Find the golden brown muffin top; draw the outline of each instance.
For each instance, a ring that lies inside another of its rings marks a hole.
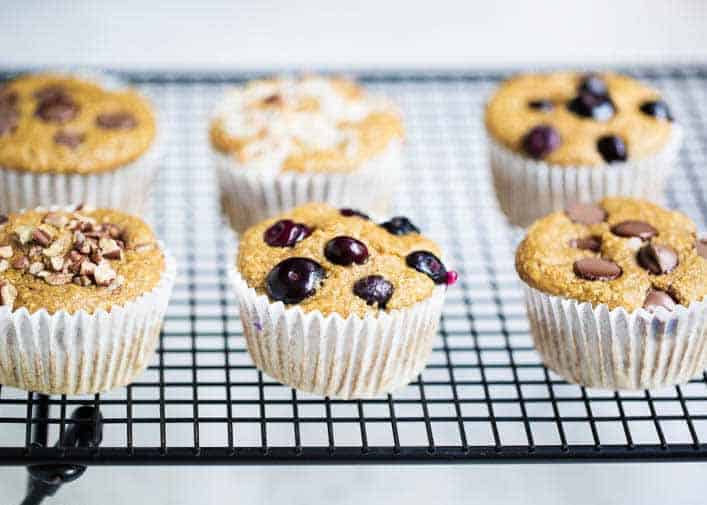
[[[252,81],[228,91],[218,108],[210,128],[211,142],[215,149],[234,158],[237,163],[276,173],[280,171],[303,172],[351,172],[377,156],[383,156],[391,144],[402,141],[403,129],[400,114],[390,102],[382,98],[368,95],[355,83],[347,79],[309,76],[300,79],[280,78]]]
[[[672,118],[668,106],[660,98],[658,91],[632,78],[614,73],[584,74],[573,72],[543,74],[523,74],[507,80],[500,86],[487,105],[485,117],[486,128],[494,140],[518,154],[563,166],[599,166],[618,161],[646,158],[659,152],[669,141],[672,131]]]
[[[0,87],[0,166],[17,170],[36,172],[93,174],[113,170],[134,161],[149,148],[155,138],[155,120],[150,106],[145,99],[132,90],[109,91],[96,82],[62,74],[31,74],[17,78]]]
[[[516,268],[521,278],[532,287],[547,293],[594,304],[607,304],[611,309],[621,307],[629,311],[644,307],[653,311],[658,305],[671,309],[677,304],[686,305],[702,299],[707,293],[707,242],[698,239],[694,223],[684,214],[668,210],[644,200],[618,197],[604,198],[597,204],[573,204],[564,211],[551,214],[535,222],[516,252]]]
[[[456,278],[456,273],[447,271],[439,259],[440,249],[435,243],[419,234],[419,230],[405,217],[397,217],[380,224],[373,223],[366,215],[350,209],[337,209],[324,204],[306,204],[275,218],[269,219],[248,229],[242,237],[237,260],[238,270],[248,285],[259,293],[268,295],[271,300],[299,306],[305,312],[317,310],[325,314],[337,313],[345,318],[351,315],[362,316],[409,307],[430,297],[436,285],[452,284]]]
[[[165,268],[165,259],[149,226],[138,218],[115,210],[100,209],[89,211],[46,211],[36,210],[4,216],[0,229],[0,304],[17,309],[24,307],[31,313],[45,308],[50,314],[62,310],[72,313],[82,310],[91,313],[101,309],[109,311],[114,305],[123,305],[156,287]]]

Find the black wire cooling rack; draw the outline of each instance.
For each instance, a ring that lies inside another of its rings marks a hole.
[[[681,387],[631,393],[592,390],[570,385],[543,367],[533,349],[513,263],[513,246],[517,239],[497,211],[489,181],[481,119],[484,100],[502,75],[485,73],[378,73],[359,75],[368,86],[395,98],[405,113],[408,132],[406,175],[397,193],[396,212],[410,216],[427,233],[442,244],[461,279],[449,292],[440,330],[429,364],[416,381],[395,395],[364,401],[338,401],[296,392],[257,372],[248,356],[234,300],[226,283],[225,265],[233,258],[234,240],[219,215],[206,131],[209,113],[226,86],[254,75],[126,73],[126,77],[152,97],[161,111],[162,125],[169,134],[163,166],[152,203],[151,221],[180,262],[180,275],[164,326],[159,351],[149,369],[131,386],[91,397],[46,397],[2,387],[0,391],[0,464],[168,464],[488,462],[519,461],[697,460],[707,457],[707,374]],[[707,67],[628,70],[661,88],[687,133],[678,168],[669,185],[667,203],[688,213],[706,231]],[[102,441],[75,435],[81,424],[99,425],[101,419],[70,416],[76,408],[87,405],[101,411],[103,428]]]

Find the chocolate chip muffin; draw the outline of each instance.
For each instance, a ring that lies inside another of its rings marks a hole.
[[[16,78],[0,87],[0,189],[6,196],[0,204],[0,211],[7,212],[38,206],[73,205],[79,202],[104,205],[137,211],[142,207],[155,167],[155,118],[150,104],[135,91],[127,88],[107,89],[99,79],[66,74],[31,74]]]
[[[223,208],[234,228],[240,232],[257,222],[309,201],[327,202],[337,206],[365,207],[380,212],[386,212],[401,168],[401,149],[403,130],[400,114],[389,100],[367,94],[358,84],[344,78],[310,76],[299,78],[275,78],[253,81],[229,91],[216,110],[210,128],[210,136],[216,159]]]
[[[240,244],[234,281],[249,350],[257,366],[281,382],[306,391],[346,398],[373,396],[404,386],[423,368],[436,333],[445,291],[456,279],[456,273],[445,268],[439,247],[423,236],[410,220],[401,216],[376,224],[363,213],[352,209],[339,209],[323,204],[308,204],[254,226],[246,231]]]
[[[632,78],[614,73],[588,74],[563,72],[548,74],[527,74],[514,77],[502,84],[487,105],[485,121],[490,143],[491,165],[500,206],[513,225],[525,226],[541,216],[575,201],[593,201],[609,195],[633,196],[656,200],[662,197],[663,182],[676,158],[681,136],[668,105],[656,90]]]
[[[526,297],[534,340],[547,365],[569,380],[588,386],[627,389],[640,389],[687,381],[705,367],[704,340],[707,336],[707,257],[704,239],[699,238],[695,225],[688,217],[678,212],[670,211],[644,200],[609,196],[596,204],[575,204],[541,219],[532,225],[516,253],[516,268],[526,286]]]
[[[6,328],[0,334],[0,383],[49,394],[94,393],[127,383],[144,369],[156,346],[162,319],[174,279],[174,261],[165,255],[150,228],[138,218],[115,210],[48,210],[37,209],[4,217],[0,231],[0,328]]]

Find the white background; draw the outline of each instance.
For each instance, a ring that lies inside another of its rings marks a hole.
[[[357,68],[394,67],[422,68],[572,66],[612,64],[707,62],[707,1],[609,0],[511,2],[506,0],[450,2],[355,1],[346,3],[330,1],[193,2],[171,1],[168,8],[156,8],[143,1],[97,2],[3,1],[0,5],[0,65],[7,67],[71,64],[153,69]],[[707,492],[704,464],[635,464],[631,465],[516,466],[320,468],[192,468],[158,469],[92,468],[84,479],[62,491],[51,503],[73,505],[133,503],[176,504],[245,503],[250,504],[429,503],[532,504],[687,504],[703,502]],[[0,469],[0,502],[19,503],[25,477],[22,469]]]

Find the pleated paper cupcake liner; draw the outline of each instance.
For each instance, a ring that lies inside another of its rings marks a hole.
[[[154,289],[123,305],[113,306],[110,311],[100,310],[90,314],[83,310],[75,313],[60,311],[50,315],[45,309],[30,314],[25,307],[12,311],[6,306],[0,307],[0,384],[43,394],[91,394],[105,391],[131,383],[146,368],[156,349],[162,324],[176,276],[176,260],[163,250],[165,257],[165,269],[159,282]]]
[[[385,152],[352,173],[265,173],[257,168],[240,165],[230,156],[215,152],[215,162],[222,209],[233,229],[239,233],[262,220],[275,216],[299,205],[310,202],[328,203],[334,206],[362,209],[382,215],[387,214],[400,178],[402,163],[402,145],[394,141]]]
[[[281,302],[271,302],[266,295],[258,295],[232,266],[229,273],[239,305],[248,350],[257,368],[279,382],[305,392],[345,399],[375,397],[398,390],[413,380],[424,368],[436,336],[447,286],[437,286],[431,297],[408,308],[361,318],[354,315],[343,319],[338,313],[325,316],[320,311],[304,312],[298,307],[287,307]]]
[[[591,304],[549,295],[525,284],[525,301],[534,343],[546,366],[570,382],[589,387],[616,390],[636,390],[658,388],[684,383],[702,373],[707,363],[707,299],[693,302],[688,306],[679,306],[672,312],[660,307],[654,314],[642,308],[629,313],[624,308],[610,309],[604,304],[595,307]]]
[[[159,128],[159,122],[156,116],[157,134],[150,148],[136,160],[110,171],[94,174],[77,174],[53,172],[39,173],[0,166],[0,213],[6,214],[28,208],[58,206],[65,207],[78,205],[82,203],[94,208],[105,207],[117,209],[133,214],[140,215],[144,213],[151,188],[158,171],[167,134]],[[76,75],[84,79],[94,81],[108,90],[116,91],[128,85],[116,75],[79,68],[48,69],[47,73]]]
[[[527,227],[537,219],[554,211],[563,209],[572,202],[593,202],[608,196],[632,196],[660,203],[663,199],[665,182],[675,168],[683,135],[679,126],[675,125],[668,144],[657,154],[647,158],[614,163],[599,167],[583,166],[558,166],[526,158],[510,150],[489,137],[489,155],[493,184],[500,208],[513,226]]]

